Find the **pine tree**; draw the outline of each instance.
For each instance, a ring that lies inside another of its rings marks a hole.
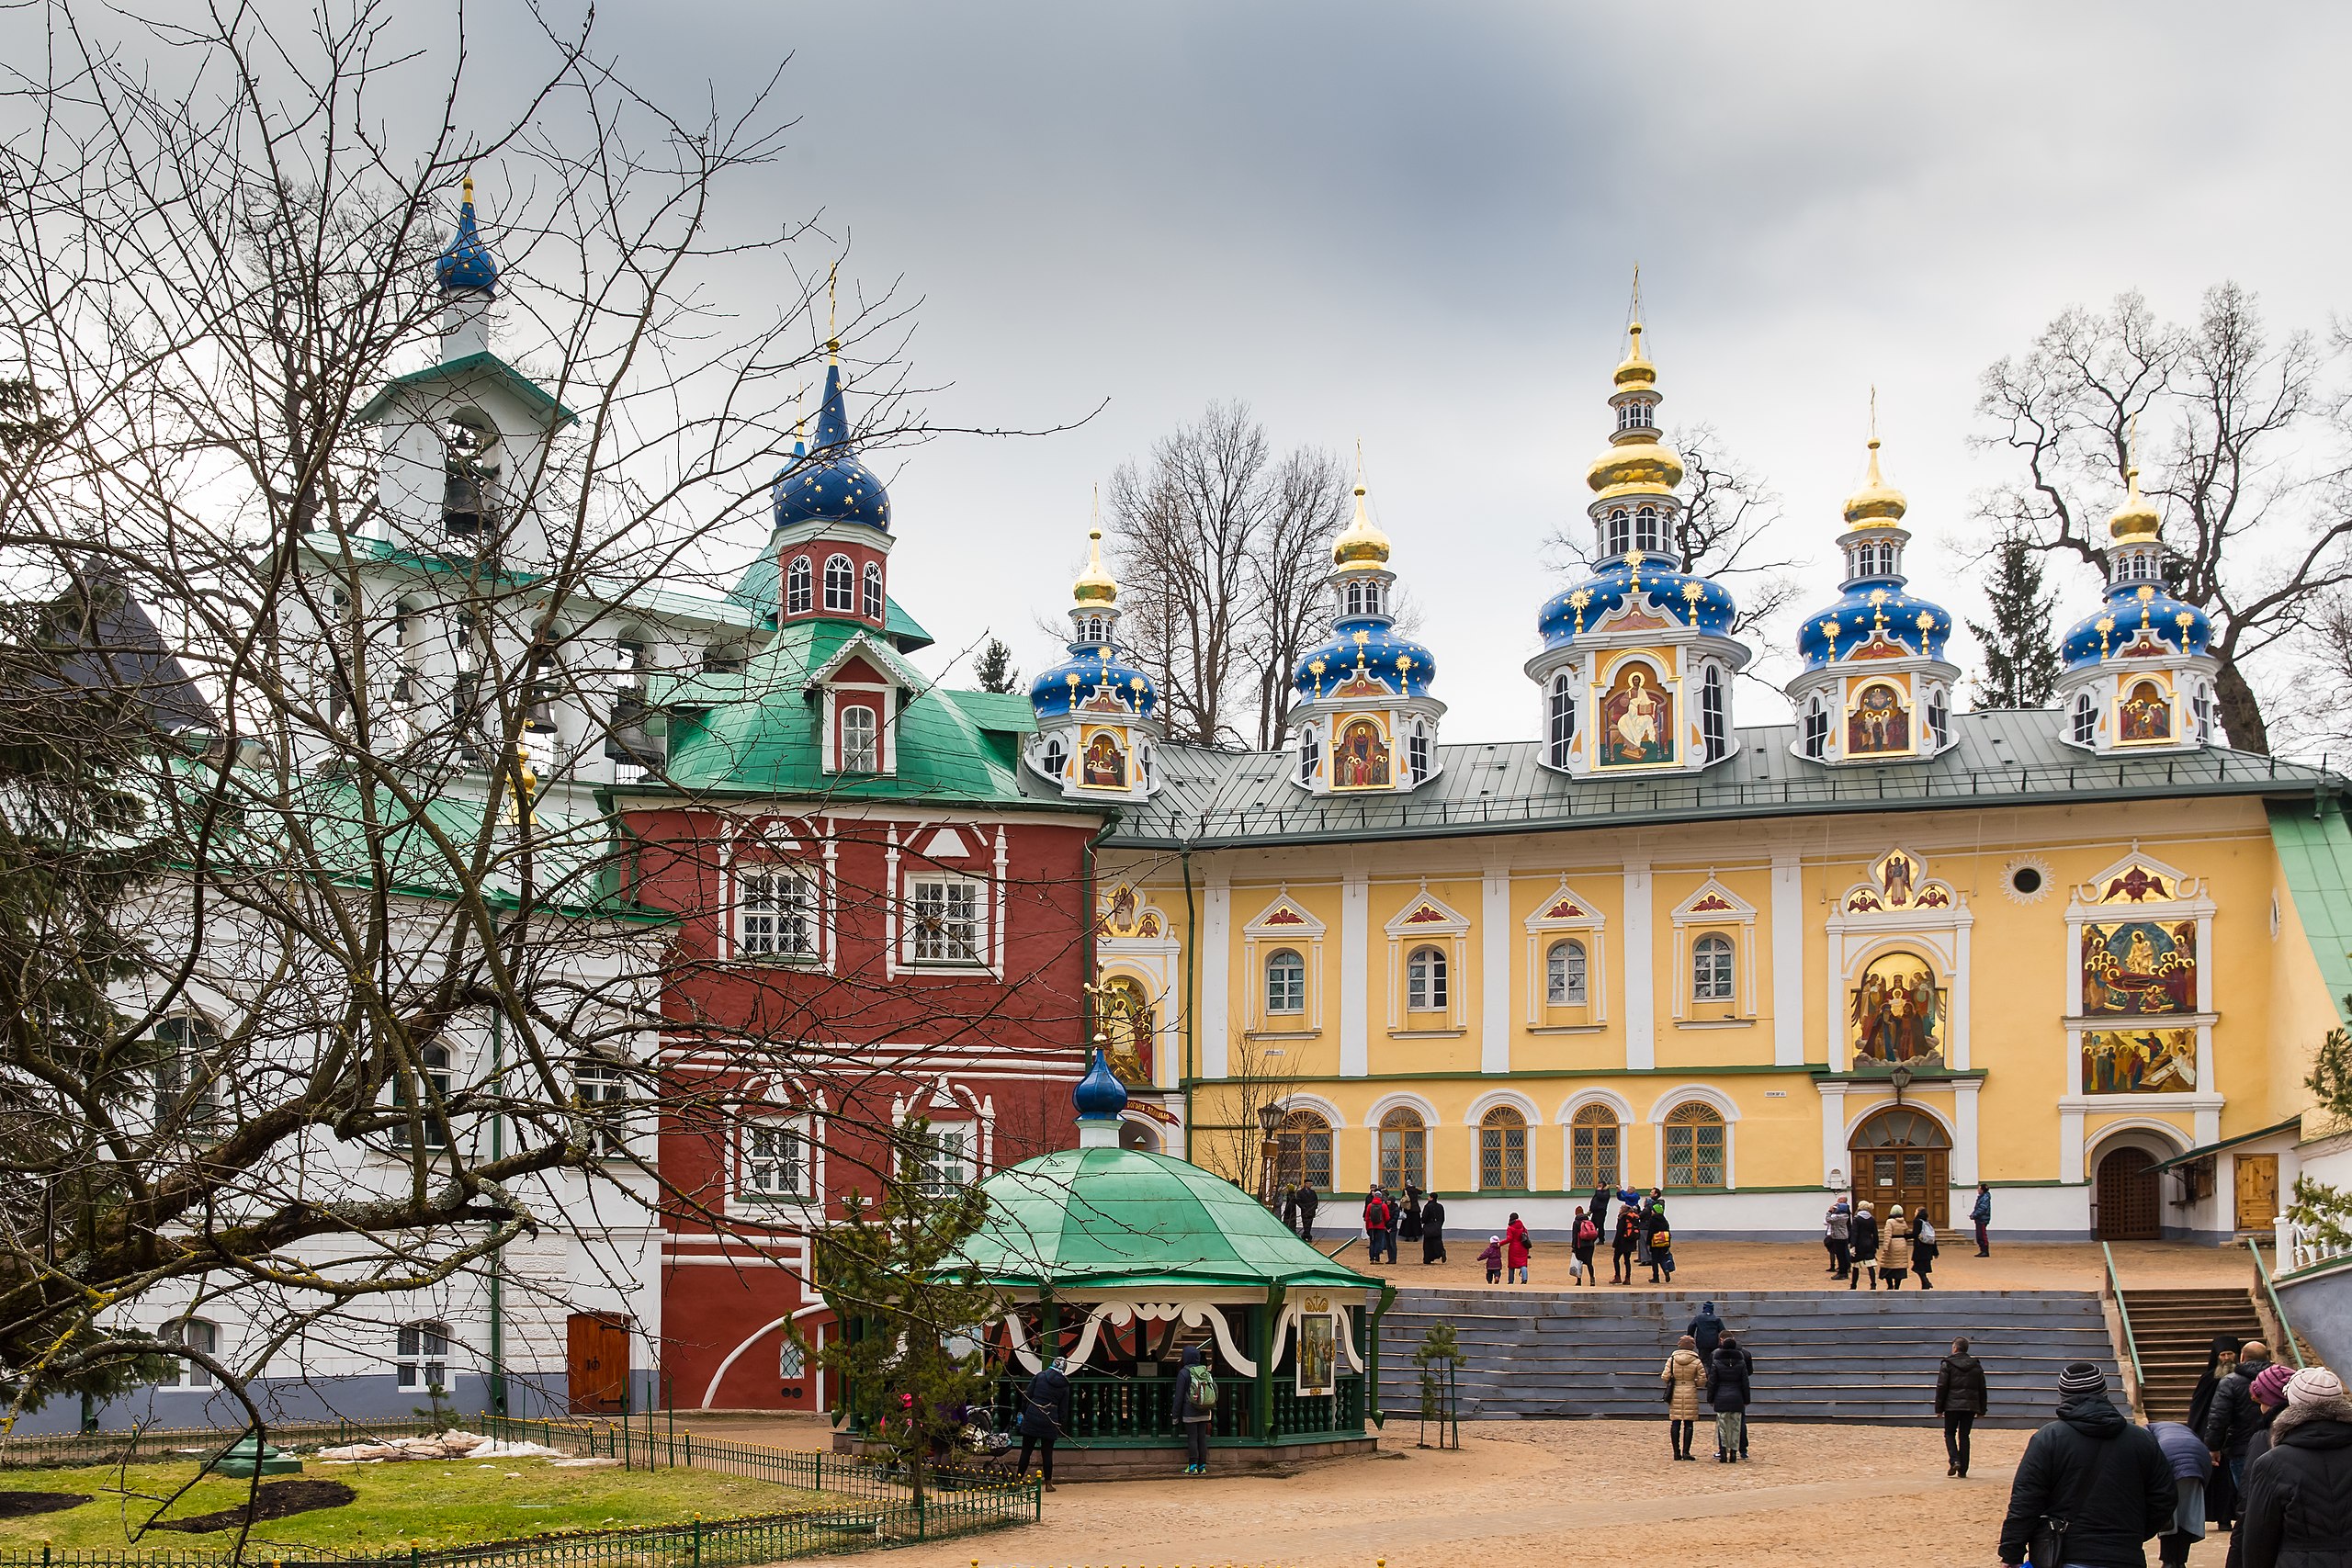
[[[1020,671],[1012,665],[1011,650],[1002,640],[991,637],[978,658],[975,666],[975,673],[981,691],[991,693],[1010,693],[1016,690]]]
[[[2021,536],[2004,538],[1996,550],[1986,588],[1991,624],[1967,623],[1984,651],[1984,672],[1974,683],[1973,703],[1977,708],[2035,708],[2050,704],[2061,665],[2053,630],[2055,592],[2045,587],[2040,554]]]

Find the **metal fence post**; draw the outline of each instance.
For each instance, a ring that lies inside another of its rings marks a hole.
[[[700,1568],[702,1554],[702,1520],[697,1513],[693,1519],[693,1562],[695,1568]]]

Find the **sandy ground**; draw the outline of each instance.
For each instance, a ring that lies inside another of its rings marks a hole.
[[[1374,1457],[1330,1462],[1283,1476],[1068,1484],[1046,1497],[1043,1523],[844,1560],[877,1568],[1063,1568],[1067,1565],[1273,1564],[1316,1568],[1492,1568],[1493,1563],[1594,1557],[1704,1562],[1710,1568],[1840,1568],[1885,1560],[1911,1568],[1983,1568],[1993,1563],[2013,1466],[2030,1433],[2000,1430],[1977,1436],[1971,1478],[1947,1478],[1939,1430],[1758,1425],[1750,1465],[1721,1466],[1707,1458],[1711,1428],[1702,1424],[1700,1463],[1668,1462],[1664,1423],[1583,1421],[1476,1424],[1458,1451],[1416,1450],[1409,1423],[1392,1439],[1407,1445]],[[2220,1568],[2228,1539],[2216,1534],[2191,1555],[2194,1568]]]
[[[1978,1258],[1966,1233],[1948,1233],[1933,1274],[1939,1289],[2097,1289],[2105,1278],[2104,1259],[2098,1244],[2056,1243],[2002,1244],[1996,1234],[1991,1257]],[[1809,1290],[1827,1287],[1827,1256],[1818,1245],[1692,1241],[1676,1248],[1675,1289]],[[2124,1288],[2221,1286],[2245,1289],[2253,1277],[2245,1248],[2120,1242],[2110,1244]],[[1482,1235],[1448,1242],[1449,1262],[1424,1266],[1417,1244],[1399,1243],[1400,1265],[1375,1270],[1397,1285],[1481,1285],[1486,1281],[1476,1255],[1487,1239]],[[1531,1286],[1547,1291],[1570,1288],[1567,1250],[1561,1245],[1539,1243],[1532,1255]],[[1344,1246],[1330,1238],[1318,1238],[1318,1245],[1351,1267],[1365,1270],[1363,1240],[1360,1235]],[[1596,1257],[1603,1273],[1598,1290],[1626,1289],[1609,1285],[1610,1255],[1604,1247]],[[1647,1286],[1648,1269],[1636,1269],[1636,1282]]]

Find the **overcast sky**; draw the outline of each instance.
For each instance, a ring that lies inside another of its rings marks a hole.
[[[739,88],[789,53],[784,87],[801,121],[767,180],[778,212],[823,211],[849,245],[846,283],[920,299],[910,367],[941,423],[1046,427],[1108,406],[1077,431],[1030,440],[946,439],[888,458],[895,513],[894,593],[953,650],[994,628],[1034,671],[1058,653],[1033,627],[1065,607],[1095,483],[1214,398],[1249,400],[1279,444],[1363,445],[1373,497],[1435,655],[1453,741],[1534,735],[1535,696],[1521,673],[1538,606],[1562,581],[1538,559],[1544,534],[1581,513],[1637,261],[1668,423],[1707,422],[1784,497],[1787,552],[1809,559],[1807,602],[1833,597],[1839,502],[1859,482],[1869,389],[1876,383],[1888,478],[1911,496],[1912,575],[1969,615],[1970,496],[1995,472],[1968,445],[1977,374],[2064,307],[2137,288],[2176,319],[2225,276],[2256,290],[2274,324],[2326,326],[2346,253],[2345,7],[2267,6],[2261,26],[2211,4],[1918,6],[1207,4],[1125,5],[621,4],[603,9],[604,45],[667,86]],[[1778,694],[1744,686],[1743,722],[1783,718]],[[2064,582],[2070,615],[2096,593],[2086,576]]]

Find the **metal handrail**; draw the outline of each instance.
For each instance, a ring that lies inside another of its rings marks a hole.
[[[2307,1365],[2297,1340],[2295,1333],[2272,1284],[2271,1271],[2265,1267],[2256,1240],[2250,1236],[2244,1238],[2252,1255],[2256,1274],[2260,1280],[2285,1344],[2286,1352],[2292,1357],[2296,1367],[2300,1370]]]
[[[2120,1279],[2109,1243],[2101,1241],[2110,1292],[2116,1303],[2119,1317],[2123,1328],[2127,1350],[2132,1367],[2135,1396],[2144,1397],[2144,1375]]]

